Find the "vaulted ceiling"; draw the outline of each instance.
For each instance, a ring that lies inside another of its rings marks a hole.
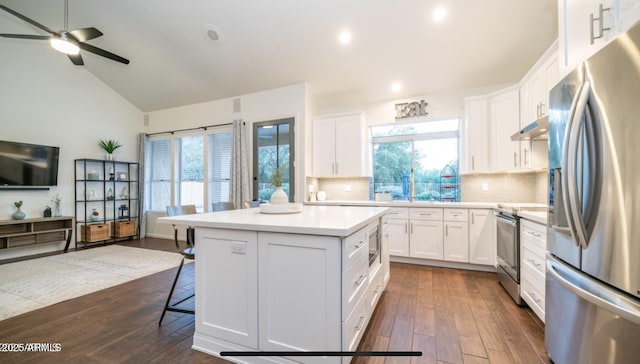
[[[69,0],[69,28],[97,27],[105,35],[88,42],[127,58],[132,62],[124,65],[84,52],[85,68],[145,112],[250,93],[306,81],[314,97],[340,100],[341,96],[363,103],[371,103],[416,95],[517,82],[557,37],[557,0],[551,0],[271,0],[108,0]],[[64,29],[64,0],[0,0],[2,4],[55,30]],[[40,30],[7,13],[0,11],[0,33],[46,34]],[[442,22],[433,21],[432,14],[439,5],[447,8],[447,15]],[[15,56],[2,52],[2,43],[11,42],[15,44],[39,41],[0,38],[0,54],[4,57]],[[67,62],[69,67],[76,67],[63,55],[51,49],[51,62]],[[346,29],[351,32],[351,41],[346,46],[338,41],[339,32]],[[389,91],[393,81],[402,82],[402,90],[396,93]],[[215,43],[206,33],[213,28],[221,38]],[[49,47],[48,42],[40,41],[43,47]]]

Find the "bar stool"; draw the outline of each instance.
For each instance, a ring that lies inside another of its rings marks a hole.
[[[177,250],[183,257],[177,270],[170,292],[168,296],[161,316],[158,325],[161,326],[164,317],[167,311],[169,311],[190,314],[194,314],[195,310],[190,310],[178,307],[178,305],[195,296],[195,294],[190,295],[173,303],[170,302],[176,285],[183,267],[185,258],[188,259],[195,259],[195,245],[194,247],[195,229],[192,227],[187,227],[186,234],[187,249],[181,250],[178,241],[178,226],[173,224],[174,232],[174,239]],[[195,205],[184,205],[182,206],[167,206],[167,212],[168,216],[177,216],[197,213]]]

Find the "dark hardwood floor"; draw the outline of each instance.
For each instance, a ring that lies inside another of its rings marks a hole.
[[[357,357],[352,363],[546,363],[543,326],[530,309],[517,307],[497,282],[496,274],[391,263],[391,279],[359,347],[359,351],[423,351],[422,357]],[[157,322],[176,271],[172,269],[91,294],[73,299],[5,320],[0,321],[0,343],[61,343],[61,352],[27,353],[0,352],[0,363],[225,363],[227,362],[191,349],[194,320],[192,315],[168,312],[161,328]],[[124,245],[169,251],[176,251],[172,240],[147,238],[143,240],[120,243]],[[176,291],[178,296],[193,291],[193,264],[187,264],[184,269]]]

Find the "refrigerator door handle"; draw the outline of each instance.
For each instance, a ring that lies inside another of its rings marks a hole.
[[[577,165],[579,150],[581,150],[580,135],[584,127],[584,114],[586,110],[591,91],[590,83],[587,80],[581,87],[571,120],[568,142],[566,145],[566,152],[563,156],[563,162],[566,166],[565,173],[563,173],[563,179],[566,184],[564,198],[567,209],[570,225],[573,231],[575,240],[583,248],[587,248],[586,230],[582,220],[579,194],[577,176],[578,170]]]
[[[601,283],[560,263],[556,262],[552,256],[547,253],[547,273],[556,281],[573,293],[592,304],[602,308],[638,325],[640,325],[640,304],[618,293]]]

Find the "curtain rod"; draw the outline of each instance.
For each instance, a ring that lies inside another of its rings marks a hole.
[[[151,133],[147,133],[145,134],[147,137],[150,136],[165,134],[172,134],[187,131],[197,130],[201,129],[206,131],[209,128],[234,125],[232,124],[234,123],[224,123],[226,124],[209,125],[209,126],[190,128],[177,130],[161,132]],[[245,122],[243,122],[243,125],[245,125]]]

